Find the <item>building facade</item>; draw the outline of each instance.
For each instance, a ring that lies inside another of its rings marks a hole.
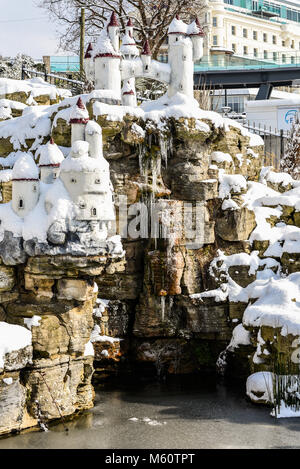
[[[270,1],[264,0],[207,0],[207,9],[203,17],[206,32],[205,55],[209,56],[223,52],[247,59],[252,59],[262,61],[275,61],[282,64],[295,63],[300,54],[300,2],[295,0]]]

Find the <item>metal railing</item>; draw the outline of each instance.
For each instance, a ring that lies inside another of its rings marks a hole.
[[[290,132],[282,130],[274,129],[265,125],[258,124],[249,122],[245,120],[243,123],[243,126],[253,133],[259,135],[263,138],[264,142],[264,166],[273,166],[275,169],[280,170],[281,161],[285,153],[287,141]]]
[[[69,78],[59,75],[47,72],[46,69],[42,72],[40,71],[27,69],[25,66],[22,66],[22,80],[28,79],[36,77],[41,77],[47,82],[60,88],[64,88],[70,90],[74,96],[75,95],[80,94],[84,92],[85,82],[83,81]]]

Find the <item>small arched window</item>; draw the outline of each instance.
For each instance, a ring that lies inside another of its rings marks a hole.
[[[80,209],[85,209],[86,208],[86,204],[83,202],[81,203],[80,204]]]
[[[77,182],[78,181],[74,178],[71,178],[71,183],[72,183],[76,184]]]
[[[95,180],[95,184],[101,184],[101,182],[100,178],[98,178]]]
[[[37,187],[35,184],[33,187],[33,192],[36,192],[37,191]]]
[[[24,209],[24,203],[23,199],[19,199],[19,209]]]
[[[97,209],[96,208],[92,208],[92,216],[97,216]]]
[[[147,71],[149,70],[149,66],[147,64],[145,67],[146,72]]]

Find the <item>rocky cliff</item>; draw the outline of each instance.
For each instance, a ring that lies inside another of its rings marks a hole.
[[[160,374],[183,374],[215,370],[217,362],[220,371],[243,378],[262,370],[274,372],[274,358],[279,352],[288,358],[297,347],[300,334],[297,328],[291,327],[291,332],[282,333],[284,321],[260,320],[264,312],[277,314],[267,293],[272,289],[295,292],[278,303],[280,309],[290,306],[299,309],[298,277],[299,265],[299,184],[288,177],[262,169],[263,148],[261,139],[250,134],[237,124],[216,114],[188,108],[182,101],[158,104],[156,108],[123,108],[103,97],[93,94],[82,96],[91,116],[102,126],[105,157],[109,162],[117,212],[117,225],[122,235],[126,261],[100,256],[27,256],[25,261],[15,266],[1,265],[1,320],[13,325],[31,325],[32,344],[12,359],[7,353],[0,378],[0,404],[8,417],[0,422],[0,433],[17,430],[92,407],[93,397],[91,381],[93,370],[90,339],[94,349],[97,379],[122,371],[154,372]],[[25,123],[30,131],[22,137],[8,133],[7,122],[0,124],[0,142],[1,164],[14,158],[19,149],[34,153],[40,144],[52,137],[63,148],[71,146],[70,107],[76,99],[70,98],[43,111],[40,115],[29,113],[13,121]],[[167,232],[169,236],[156,237],[148,220],[143,224],[143,209],[151,213],[154,206],[156,211],[158,229]],[[3,203],[10,199],[10,177],[2,177]],[[265,394],[256,383],[248,392],[253,401]],[[188,236],[182,229],[185,215],[193,236]],[[281,284],[290,281],[288,290]],[[127,216],[130,224],[122,223]]]

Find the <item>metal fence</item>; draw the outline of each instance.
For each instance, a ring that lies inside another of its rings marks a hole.
[[[73,95],[82,94],[84,91],[85,84],[84,81],[68,78],[61,75],[57,75],[52,73],[47,73],[46,70],[42,72],[40,71],[27,69],[25,66],[22,66],[22,80],[37,77],[41,77],[47,82],[61,88],[69,89]]]
[[[262,137],[264,141],[264,166],[272,166],[279,171],[280,167],[281,161],[284,155],[289,134],[288,131],[273,129],[270,127],[255,124],[248,121],[243,122],[243,124],[249,131]]]

